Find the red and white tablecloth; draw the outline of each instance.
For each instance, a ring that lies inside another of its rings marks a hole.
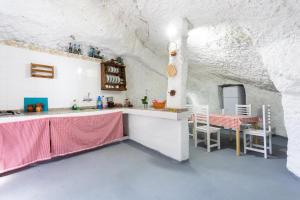
[[[36,120],[32,120],[19,122],[1,123],[0,126],[0,174],[8,171],[17,169],[42,160],[46,160],[51,159],[50,146],[49,121],[48,119],[40,119]]]
[[[112,113],[103,115],[99,115],[79,117],[59,117],[50,119],[51,151],[52,156],[59,156],[86,150],[100,146],[106,144],[123,137],[123,127],[122,112]]]
[[[210,114],[209,119],[210,126],[211,125],[216,126],[220,126],[226,128],[228,128],[239,129],[242,124],[253,124],[259,122],[259,118],[255,116],[237,116],[216,114]]]

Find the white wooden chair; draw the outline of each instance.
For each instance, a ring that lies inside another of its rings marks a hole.
[[[204,105],[197,107],[195,114],[195,121],[194,125],[195,135],[194,141],[195,143],[195,147],[197,147],[199,143],[204,142],[207,146],[207,152],[211,152],[211,148],[216,147],[219,149],[220,149],[220,128],[210,126],[209,121],[209,109],[208,105]],[[198,133],[204,133],[204,139],[198,139]],[[211,136],[214,133],[216,133],[217,137],[217,139],[212,139]],[[214,144],[211,143],[214,142]]]
[[[240,115],[251,116],[251,104],[247,104],[249,105],[236,105],[235,110],[236,115]],[[253,125],[251,124],[242,124],[241,127],[242,130],[246,128],[249,128]]]
[[[189,109],[188,110],[188,114],[189,118],[188,117],[188,122],[189,126],[191,123],[192,127],[192,132],[189,132],[189,136],[192,136],[194,139],[194,124],[195,122],[194,118],[193,105],[191,104],[186,104],[185,108]]]
[[[252,128],[244,130],[244,153],[246,154],[248,149],[249,150],[264,153],[264,158],[268,159],[267,158],[267,152],[269,149],[269,153],[272,154],[272,141],[271,122],[271,109],[270,105],[265,106],[264,104],[262,107],[262,116],[263,120],[262,129],[252,129]],[[253,141],[252,136],[262,137],[263,139],[263,145],[255,144],[253,144]],[[249,147],[247,143],[247,138],[248,134],[250,137],[250,142]],[[269,140],[268,145],[267,143],[267,139]]]
[[[249,105],[236,105],[235,110],[236,115],[242,115],[251,116],[251,104],[247,104]]]

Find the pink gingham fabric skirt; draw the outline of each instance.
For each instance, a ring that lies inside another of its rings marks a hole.
[[[48,119],[40,119],[36,120],[32,120],[17,122],[4,123],[0,124],[0,173],[2,173],[20,168],[25,166],[39,161],[51,159],[50,146],[49,121]]]
[[[119,112],[102,115],[89,116],[79,117],[66,117],[50,118],[51,153],[52,157],[64,155],[94,148],[106,144],[123,137],[123,127],[122,112]]]

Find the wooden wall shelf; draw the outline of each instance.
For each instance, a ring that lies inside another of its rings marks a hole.
[[[110,61],[102,62],[101,65],[101,88],[102,90],[117,91],[123,91],[127,90],[126,85],[126,73],[125,68],[127,67],[121,64],[120,64],[113,60],[108,60]]]
[[[53,79],[54,77],[54,66],[50,66],[42,64],[31,63],[31,77],[44,78],[48,78]]]
[[[38,52],[48,53],[48,54],[66,57],[70,58],[74,58],[84,60],[100,63],[102,62],[102,59],[94,58],[90,57],[86,55],[80,55],[66,52],[61,50],[48,48],[43,47],[33,44],[29,44],[24,42],[13,40],[2,40],[1,39],[0,44],[2,44],[19,48],[23,48]]]

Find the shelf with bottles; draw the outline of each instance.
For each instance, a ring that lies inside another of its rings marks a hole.
[[[126,85],[126,72],[125,70],[126,66],[122,64],[118,63],[114,60],[108,60],[110,61],[102,62],[101,65],[101,89],[104,90],[119,91],[123,91],[127,90]]]
[[[80,44],[72,43],[70,41],[68,48],[68,53],[76,54],[78,55],[82,55],[82,51],[81,46]]]

